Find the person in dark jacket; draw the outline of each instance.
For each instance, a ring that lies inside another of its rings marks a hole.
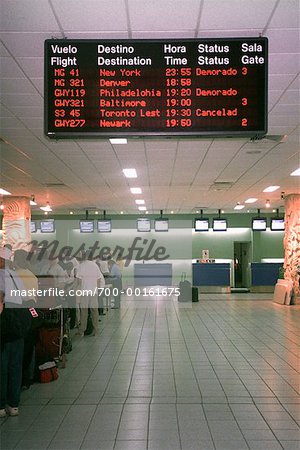
[[[31,325],[31,316],[28,309],[23,307],[21,298],[12,297],[11,293],[11,289],[22,288],[16,278],[14,278],[15,272],[10,269],[6,268],[6,261],[9,261],[11,256],[9,249],[1,247],[0,250],[0,298],[1,306],[0,310],[1,342],[1,374],[0,379],[1,383],[0,400],[0,418],[4,417],[8,414],[16,417],[19,413],[18,405],[19,407],[22,377],[22,367],[24,344],[24,339]]]

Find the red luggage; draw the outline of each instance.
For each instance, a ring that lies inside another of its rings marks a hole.
[[[45,362],[59,357],[60,350],[61,330],[58,326],[54,328],[39,328],[39,335],[38,340],[36,346],[36,354],[38,362]]]

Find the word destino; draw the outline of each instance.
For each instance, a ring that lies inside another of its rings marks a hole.
[[[110,247],[100,247],[98,240],[93,245],[86,248],[84,243],[76,250],[70,246],[64,246],[57,252],[59,245],[59,240],[54,240],[50,242],[46,240],[39,242],[35,240],[31,241],[29,245],[35,246],[39,246],[40,251],[37,257],[38,260],[42,260],[48,249],[50,252],[47,259],[51,260],[56,259],[76,257],[79,261],[82,260],[82,252],[88,252],[90,260],[104,257],[105,255],[110,254],[110,258],[112,259],[118,256],[125,260],[124,264],[127,268],[132,260],[141,261],[141,260],[150,261],[148,260],[162,261],[167,259],[171,256],[166,253],[166,248],[162,246],[158,246],[155,250],[156,240],[154,239],[149,240],[138,237],[133,240],[133,241],[130,247],[126,248],[116,245],[112,253]],[[99,249],[100,253],[96,253]]]

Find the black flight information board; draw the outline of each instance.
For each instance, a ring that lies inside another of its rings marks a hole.
[[[100,137],[161,136],[263,136],[267,131],[267,84],[268,42],[266,38],[230,38],[226,39],[134,40],[45,40],[45,133],[49,138]]]

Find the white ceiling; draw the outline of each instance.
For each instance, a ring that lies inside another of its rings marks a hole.
[[[149,212],[161,210],[183,213],[193,212],[198,205],[210,210],[223,209],[230,213],[237,202],[243,203],[248,197],[258,197],[258,201],[251,208],[264,208],[266,198],[270,199],[272,207],[277,208],[283,205],[281,193],[300,193],[299,178],[289,176],[299,165],[299,0],[53,0],[1,0],[1,42],[0,46],[1,68],[1,153],[1,186],[16,195],[35,195],[39,205],[49,201],[55,211],[82,210],[94,206],[112,213],[136,213],[135,197],[129,191],[129,186],[140,186]],[[254,142],[244,139],[153,139],[129,140],[127,145],[112,145],[106,140],[51,141],[43,135],[43,42],[49,38],[144,38],[243,37],[261,35],[269,38],[269,135],[287,135],[283,143],[269,139]],[[138,180],[126,180],[121,173],[123,167],[136,167],[138,174]],[[216,190],[212,187],[215,182],[231,182],[232,186],[225,190]],[[272,194],[262,193],[263,188],[276,184],[281,188]],[[65,186],[48,186],[61,183]]]

